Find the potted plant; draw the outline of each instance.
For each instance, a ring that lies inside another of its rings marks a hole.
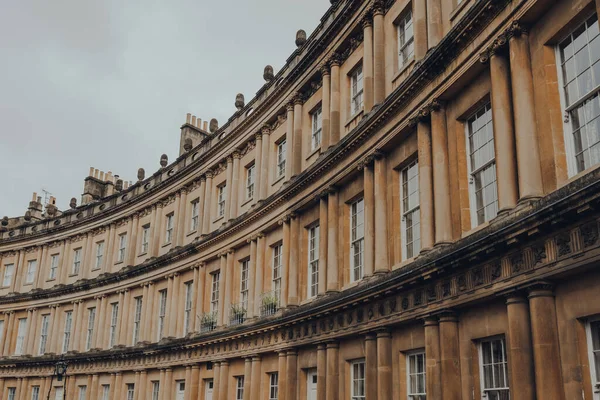
[[[201,321],[202,326],[215,326],[217,321],[217,314],[213,312],[209,313],[202,314]]]
[[[245,316],[247,311],[246,310],[242,305],[232,305],[231,308],[231,317],[239,320],[243,320]]]
[[[277,296],[274,294],[268,294],[263,297],[262,302],[262,306],[267,310],[273,310],[273,311],[277,309],[279,300]]]

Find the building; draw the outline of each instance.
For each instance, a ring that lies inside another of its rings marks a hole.
[[[265,67],[265,83],[249,103],[238,94],[235,113],[222,127],[189,115],[181,130],[180,155],[172,164],[163,156],[160,169],[147,178],[141,169],[134,184],[93,169],[85,181],[81,205],[60,212],[52,202],[45,210],[35,194],[24,217],[2,219],[0,238],[0,398],[7,399],[76,398],[80,399],[291,400],[301,399],[504,400],[600,400],[600,246],[598,220],[600,212],[599,29],[596,3],[589,0],[416,0],[376,1],[335,0],[312,35],[298,34],[295,50],[279,72]],[[69,364],[63,381],[54,378],[55,364],[61,359]]]

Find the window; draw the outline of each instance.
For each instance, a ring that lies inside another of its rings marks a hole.
[[[496,172],[494,142],[494,137],[492,123],[491,103],[487,103],[476,112],[467,122],[467,147],[469,154],[468,162],[470,173],[470,185],[472,226],[474,227],[495,217],[498,210],[498,200],[496,180]]]
[[[199,221],[199,200],[197,199],[191,202],[191,222],[190,231],[194,231],[198,229]]]
[[[51,261],[50,266],[48,279],[52,280],[56,278],[57,270],[58,267],[59,255],[57,254],[53,255],[51,255]]]
[[[74,250],[73,261],[71,274],[74,275],[78,275],[80,270],[81,262],[81,256],[82,250],[83,249],[79,248]]]
[[[152,400],[159,400],[159,395],[160,385],[159,381],[152,381]]]
[[[176,381],[175,386],[176,384],[176,392],[177,390],[176,397],[178,399],[183,399],[185,395],[185,381],[181,380],[180,381]]]
[[[308,229],[308,252],[309,250],[308,259],[308,297],[315,297],[318,293],[319,253],[319,241],[320,229],[319,224]]]
[[[255,165],[253,164],[247,168],[246,171],[246,199],[251,199],[254,197],[255,183]]]
[[[193,293],[192,282],[185,282],[185,299],[184,322],[184,336],[189,332],[190,324],[192,320],[192,297]]]
[[[96,309],[97,308],[93,307],[88,309],[88,320],[86,336],[86,351],[89,351],[91,349],[94,330],[96,311]]]
[[[240,290],[240,303],[244,310],[248,309],[249,285],[249,266],[250,260],[244,260],[241,264]]]
[[[79,386],[79,394],[78,399],[81,400],[85,400],[86,398],[87,386]]]
[[[109,334],[109,347],[113,347],[116,343],[115,344],[116,338],[117,324],[119,308],[119,304],[117,303],[112,303],[111,306],[111,318]]]
[[[509,389],[506,351],[505,346],[505,342],[503,338],[495,338],[489,340],[481,341],[480,346],[481,383],[483,397],[489,400],[503,400],[509,398]]]
[[[157,340],[160,341],[163,337],[165,324],[167,297],[167,291],[168,290],[164,289],[159,292],[159,312],[158,331],[158,335]]]
[[[420,242],[420,210],[419,187],[419,178],[418,161],[415,161],[401,171],[401,183],[402,215],[401,227],[402,231],[402,244],[403,248],[402,255],[403,260],[411,258],[415,256],[419,253],[421,247]]]
[[[71,332],[73,311],[68,311],[66,312],[65,313],[65,323],[63,337],[63,342],[62,351],[63,353],[67,352],[69,348]]]
[[[366,393],[365,386],[365,364],[364,360],[352,362],[351,369],[351,400],[365,400]]]
[[[351,253],[350,257],[351,277],[351,281],[356,281],[362,279],[363,275],[364,231],[364,199],[360,199],[351,204]]]
[[[12,282],[12,279],[14,271],[14,264],[6,264],[5,267],[3,279],[3,286],[6,287],[10,286]]]
[[[102,241],[96,243],[96,258],[95,262],[94,269],[98,269],[102,267],[102,264],[104,252],[104,242]]]
[[[126,247],[127,241],[127,236],[126,234],[122,234],[120,235],[119,236],[119,243],[118,258],[118,262],[123,262],[125,258]]]
[[[110,385],[106,384],[103,384],[102,387],[102,400],[109,400],[110,389]]]
[[[269,374],[269,400],[277,400],[278,398],[278,372],[274,372]]]
[[[277,177],[281,177],[285,175],[286,163],[286,140],[284,140],[277,144]]]
[[[590,364],[591,368],[592,380],[593,387],[598,388],[600,387],[600,320],[596,319],[596,320],[590,322],[587,327],[588,333],[588,348]]]
[[[144,254],[148,252],[149,244],[149,239],[150,225],[148,224],[143,226],[142,230],[141,249],[141,253],[139,254]]]
[[[15,355],[21,355],[23,352],[23,348],[27,327],[27,318],[21,318],[23,319],[18,319],[18,327],[16,343],[15,350]]]
[[[166,226],[165,239],[165,243],[171,243],[173,235],[174,214],[175,213],[170,213],[170,214],[166,216]]]
[[[134,400],[134,396],[135,386],[134,384],[128,383],[127,386],[127,400]]]
[[[574,175],[600,162],[600,99],[599,93],[600,79],[600,52],[599,47],[600,41],[597,17],[595,14],[570,33],[567,38],[559,44],[558,49],[560,60],[560,71],[559,75],[563,88],[561,100],[564,107],[565,134],[569,176]]]
[[[240,376],[236,377],[236,400],[243,400],[244,390],[244,376]]]
[[[219,293],[219,289],[220,271],[218,271],[212,274],[211,273],[212,278],[211,293],[211,300],[210,311],[215,313],[218,311]]]
[[[133,345],[137,344],[138,340],[139,340],[139,336],[141,325],[142,301],[142,297],[136,297],[135,300],[134,323],[133,327],[132,342]]]
[[[40,388],[39,386],[32,386],[32,389],[31,400],[39,400]]]
[[[281,291],[281,278],[282,256],[282,244],[279,244],[273,247],[273,263],[272,267],[273,273],[273,277],[272,279],[273,285],[272,289],[277,299],[280,299]]]
[[[320,107],[314,111],[311,115],[312,126],[311,139],[311,149],[316,150],[321,145],[322,123],[322,108]]]
[[[15,400],[16,392],[16,388],[14,387],[9,387],[8,390],[8,400]]]
[[[47,315],[42,315],[41,326],[40,339],[38,351],[39,355],[43,355],[46,351],[46,345],[47,343],[49,326],[50,316],[49,314],[45,314]]]
[[[29,260],[27,266],[27,270],[26,279],[25,283],[30,284],[34,281],[37,268],[37,260]]]
[[[407,382],[408,396],[408,400],[426,400],[426,381],[425,358],[425,353],[421,351],[406,355],[407,365],[407,374],[408,384]]]
[[[64,388],[62,387],[55,387],[55,400],[63,400],[64,398]]]
[[[218,216],[221,217],[225,215],[225,211],[226,195],[225,191],[226,185],[223,184],[217,188],[218,194]]]
[[[412,11],[409,10],[403,14],[397,24],[398,40],[398,68],[401,69],[412,59],[414,51],[414,37],[413,32]]]
[[[361,111],[363,107],[363,76],[362,63],[352,71],[351,76],[351,115],[354,115]]]

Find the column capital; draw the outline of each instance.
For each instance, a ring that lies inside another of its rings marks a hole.
[[[289,99],[291,100],[286,104],[286,111],[289,112],[293,112],[294,108],[293,99]]]
[[[226,163],[228,164],[232,164],[233,162],[233,152],[231,153],[230,154],[226,156]]]
[[[261,360],[261,356],[259,355],[253,355],[252,357],[251,355],[252,362],[260,362]]]
[[[425,327],[430,326],[438,326],[439,324],[439,320],[437,316],[427,316],[423,318],[424,325]]]
[[[326,343],[318,343],[317,346],[317,350],[326,350]]]
[[[339,343],[336,341],[330,341],[326,343],[326,348],[329,349],[339,349]]]
[[[374,0],[373,3],[372,7],[372,11],[374,16],[379,15],[383,15],[385,12],[385,5],[383,0]]]
[[[262,131],[260,132],[255,133],[254,138],[255,136],[255,141],[259,141],[260,139],[262,142]]]
[[[281,350],[276,351],[278,352],[278,357],[281,358],[283,357],[284,359],[287,355],[287,350],[285,349]]]
[[[548,281],[536,281],[524,287],[529,292],[528,297],[529,299],[537,297],[554,297],[554,284]]]
[[[206,170],[203,174],[206,178],[213,178],[214,174],[214,171],[210,169]]]
[[[294,348],[287,350],[287,354],[288,356],[293,355],[291,356],[296,355],[298,354],[298,351]]]
[[[331,54],[331,55],[328,62],[331,68],[332,67],[336,66],[339,67],[341,63],[341,57],[339,53],[335,52]]]
[[[514,21],[513,21],[510,27],[506,29],[506,34],[509,40],[516,37],[520,37],[522,35],[528,35],[529,31],[529,27],[521,21],[516,20]]]
[[[304,101],[304,96],[299,92],[295,92],[293,96],[292,101],[294,105],[303,105]]]
[[[271,132],[271,127],[268,123],[264,123],[261,128],[261,131],[262,135],[269,135]]]
[[[370,332],[366,334],[364,338],[365,341],[371,341],[376,340],[377,336],[377,333],[373,332]]]
[[[373,13],[372,9],[369,9],[363,16],[361,20],[361,22],[363,29],[367,28],[368,27],[372,27],[373,25]]]
[[[322,77],[323,76],[327,75],[328,77],[330,74],[330,68],[328,63],[327,62],[323,62],[319,67]]]
[[[380,329],[375,332],[376,334],[377,339],[382,338],[391,338],[391,332],[390,330],[386,328],[381,328],[383,329]]]
[[[458,317],[456,313],[454,311],[450,310],[443,310],[438,314],[440,323],[445,322],[458,322]]]
[[[234,150],[232,153],[232,157],[235,159],[239,159],[241,158],[241,154],[239,150]]]
[[[445,108],[446,103],[445,101],[438,98],[434,98],[431,103],[430,106],[431,111],[435,111],[436,112],[441,110]]]

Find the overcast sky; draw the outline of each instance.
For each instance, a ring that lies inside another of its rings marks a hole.
[[[147,177],[158,168],[161,153],[166,153],[172,162],[178,155],[180,128],[188,111],[205,120],[216,117],[222,125],[234,111],[235,93],[242,92],[248,102],[264,82],[262,77],[264,66],[271,63],[276,74],[295,47],[295,33],[299,28],[311,33],[330,4],[329,0],[126,0],[83,1],[79,0],[0,0],[0,217],[23,215],[34,191],[40,194],[43,187],[57,197],[59,209],[67,209],[71,196],[80,202],[84,179],[88,174],[90,166],[119,175],[124,179],[135,181],[138,167],[145,168]]]

